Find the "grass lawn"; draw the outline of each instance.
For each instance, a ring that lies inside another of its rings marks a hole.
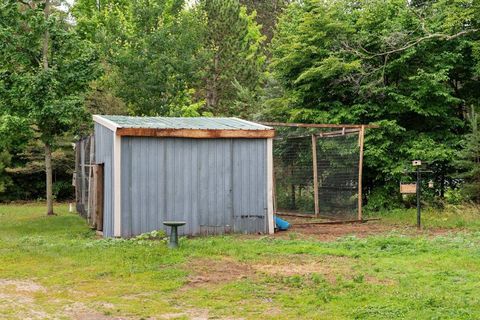
[[[408,228],[368,235],[365,239],[346,234],[334,241],[321,241],[309,236],[299,237],[294,233],[280,238],[267,236],[225,236],[183,239],[179,250],[168,250],[165,242],[160,240],[98,240],[80,217],[68,213],[65,205],[56,206],[57,216],[46,218],[42,204],[0,206],[0,319],[208,319],[480,319],[480,213],[474,209],[464,218],[461,210],[451,214],[426,213],[425,224],[434,228],[453,228],[441,233],[416,232]],[[388,214],[382,226],[414,222],[414,210]]]

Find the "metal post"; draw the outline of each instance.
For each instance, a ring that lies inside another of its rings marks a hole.
[[[420,202],[421,192],[421,177],[420,166],[417,166],[417,182],[416,187],[417,207],[417,228],[420,229],[421,227],[421,206]]]

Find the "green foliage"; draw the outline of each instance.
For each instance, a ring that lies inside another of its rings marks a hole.
[[[256,18],[257,23],[261,26],[262,33],[266,38],[266,42],[269,43],[274,33],[277,20],[281,13],[284,8],[289,4],[290,0],[271,0],[267,1],[261,0],[239,0],[239,2],[247,8],[250,12],[254,11],[257,13]]]
[[[23,5],[15,1],[9,1],[4,4],[0,18],[0,30],[1,42],[5,44],[0,53],[0,62],[3,66],[0,72],[0,79],[1,103],[4,107],[4,112],[28,122],[34,129],[40,133],[40,138],[43,142],[54,143],[56,137],[85,122],[86,115],[83,105],[83,94],[88,87],[88,83],[95,78],[99,71],[96,62],[96,54],[92,46],[87,41],[81,41],[67,21],[64,13],[54,9],[47,21],[44,17],[43,6],[35,6]],[[41,65],[42,56],[42,48],[45,30],[49,30],[49,49],[47,54],[49,65],[48,70]]]
[[[459,159],[456,163],[458,168],[462,171],[461,177],[466,181],[463,185],[463,190],[467,197],[476,202],[480,202],[480,139],[479,120],[478,114],[472,106],[471,112],[469,114],[468,119],[470,124],[471,132],[465,136],[462,142],[462,149],[459,155]]]
[[[5,174],[5,168],[10,164],[11,160],[11,156],[7,151],[4,151],[0,152],[0,193],[4,192],[6,187],[9,183],[10,181],[9,177]]]
[[[249,115],[254,112],[255,101],[244,99],[245,92],[256,92],[259,86],[261,73],[265,60],[261,44],[264,38],[255,20],[255,12],[247,14],[246,9],[235,0],[229,1],[202,1],[184,10],[185,2],[180,0],[132,1],[106,1],[99,9],[94,1],[78,0],[75,5],[73,12],[78,21],[79,33],[95,42],[105,59],[108,71],[106,77],[99,82],[100,87],[112,92],[126,103],[129,113],[137,115],[157,115],[194,116],[206,113],[219,115],[242,114]],[[239,99],[241,104],[235,103]]]
[[[380,1],[343,1],[329,2],[310,0],[291,4],[281,16],[272,44],[271,73],[282,87],[266,104],[265,117],[284,121],[322,123],[378,123],[382,128],[367,131],[365,158],[365,175],[366,195],[393,192],[384,196],[386,205],[395,193],[404,168],[414,159],[422,159],[434,170],[434,179],[442,182],[438,192],[443,194],[446,184],[456,178],[453,163],[461,147],[459,137],[465,133],[464,105],[480,103],[478,72],[478,38],[475,32],[479,26],[480,7],[472,2],[465,3],[447,1],[427,2],[418,5],[400,0]]]
[[[261,33],[260,26],[255,22],[256,12],[248,14],[246,8],[240,5],[237,0],[222,1],[218,0],[200,1],[199,8],[205,14],[206,22],[204,44],[206,60],[202,85],[206,101],[206,108],[214,114],[221,115],[253,114],[255,105],[250,105],[251,101],[245,101],[245,92],[258,90],[261,72],[265,61],[262,44],[265,38]],[[239,94],[244,104],[234,104]]]
[[[38,139],[45,147],[45,156],[50,158],[60,138],[69,133],[78,134],[86,132],[90,129],[89,115],[84,106],[84,97],[91,81],[99,75],[100,71],[97,53],[89,41],[82,40],[77,34],[66,13],[58,8],[61,3],[35,2],[23,2],[10,0],[2,2],[0,13],[0,42],[2,46],[0,52],[0,120],[0,145],[15,156],[10,160],[14,171],[21,162],[18,155],[22,153],[26,145]],[[45,187],[35,185],[32,178],[30,186],[23,191],[36,193]],[[61,194],[60,190],[65,190],[65,183],[56,184],[57,195]],[[47,167],[47,186],[52,173]],[[22,163],[28,167],[35,163]],[[4,176],[4,170],[0,170],[0,176]],[[12,183],[12,188],[18,187]]]
[[[11,152],[11,159],[6,166],[4,175],[4,179],[9,182],[3,193],[0,193],[0,201],[31,200],[45,199],[45,162],[44,147],[42,143],[37,137],[29,141],[21,150],[17,150],[15,153]],[[53,198],[60,201],[71,200],[73,196],[72,176],[74,167],[74,151],[71,145],[73,139],[72,135],[66,135],[57,139],[56,144],[56,149],[52,154],[52,168],[54,177],[53,182]]]
[[[364,192],[371,208],[385,208],[403,202],[398,194],[398,185],[411,160],[418,158],[427,162],[436,186],[431,199],[464,182],[465,196],[478,202],[478,167],[473,160],[479,144],[466,117],[469,106],[480,106],[480,41],[478,35],[480,24],[480,5],[478,1],[464,0],[413,1],[389,0],[290,1],[286,0],[200,0],[196,1],[174,0],[76,0],[70,12],[59,10],[58,2],[54,2],[49,18],[44,13],[45,1],[4,0],[0,5],[0,148],[0,180],[3,186],[17,179],[4,172],[22,166],[29,167],[22,155],[33,139],[49,144],[90,131],[90,113],[177,116],[239,116],[243,118],[313,123],[377,123],[382,128],[367,131],[365,150]],[[48,69],[43,66],[42,47],[48,30]],[[65,194],[67,184],[58,181],[56,191]],[[14,194],[41,194],[30,189]],[[34,178],[35,188],[43,188]]]
[[[454,189],[450,188],[446,190],[445,195],[445,199],[447,203],[455,205],[459,205],[465,202],[465,196],[463,190],[462,190],[458,188]]]

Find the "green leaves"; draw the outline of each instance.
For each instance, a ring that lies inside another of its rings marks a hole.
[[[47,22],[43,16],[43,12],[36,7],[23,6],[13,1],[8,10],[10,19],[3,20],[0,33],[4,38],[12,40],[4,44],[4,49],[0,53],[0,61],[12,61],[3,65],[0,87],[2,94],[0,98],[0,104],[5,106],[5,113],[22,120],[38,130],[43,141],[53,142],[57,136],[71,130],[73,125],[84,119],[83,95],[88,88],[89,82],[97,77],[100,72],[97,61],[98,57],[91,44],[78,38],[72,27],[65,19],[64,13],[54,10]],[[44,39],[44,33],[47,27],[49,31],[49,45],[47,53],[49,68],[45,70],[41,65],[42,46]]]
[[[376,188],[387,188],[388,184],[395,183],[404,164],[416,157],[433,164],[434,175],[445,181],[455,176],[453,162],[458,153],[460,136],[465,132],[464,105],[480,103],[478,69],[480,58],[478,47],[478,32],[480,8],[476,2],[464,0],[411,3],[400,0],[356,1],[345,0],[332,3],[313,0],[290,4],[279,20],[278,28],[272,43],[272,55],[271,72],[283,90],[274,89],[282,96],[275,96],[265,104],[270,108],[276,108],[276,100],[287,104],[282,106],[284,121],[340,123],[381,123],[386,127],[368,132],[366,147],[366,183]],[[265,114],[276,114],[269,110]]]
[[[479,123],[480,125],[479,115],[472,106],[467,118],[469,122],[470,131],[460,143],[462,147],[458,159],[455,163],[457,168],[461,172],[460,177],[464,179],[464,194],[473,201],[480,201],[480,138]]]

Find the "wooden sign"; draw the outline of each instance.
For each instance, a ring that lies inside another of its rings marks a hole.
[[[414,183],[410,184],[400,184],[400,193],[405,194],[415,194],[416,192],[416,184]]]

